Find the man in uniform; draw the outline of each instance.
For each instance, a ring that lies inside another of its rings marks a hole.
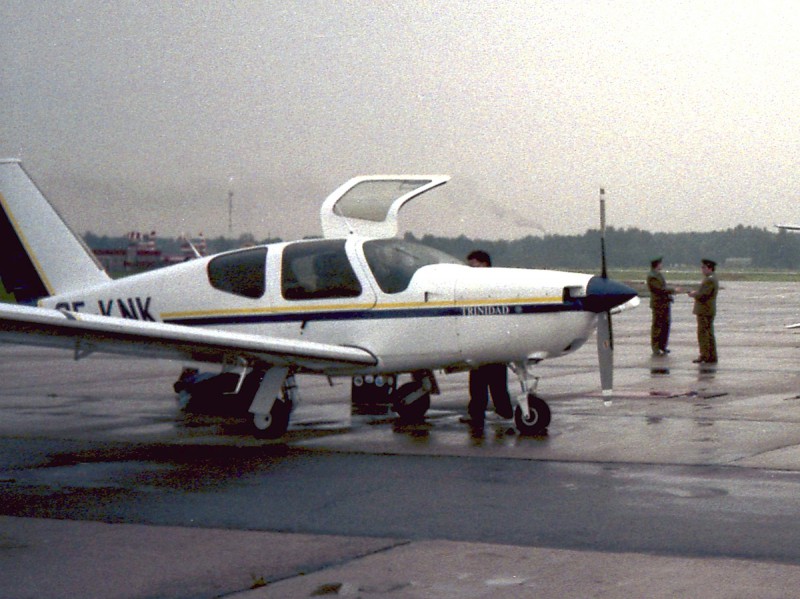
[[[713,323],[716,312],[716,302],[719,286],[715,273],[716,264],[713,260],[703,259],[701,263],[701,270],[704,276],[703,280],[698,288],[688,294],[694,301],[693,313],[697,319],[697,334],[699,346],[699,357],[692,362],[697,363],[717,363],[717,354]]]
[[[681,289],[669,287],[662,272],[662,257],[651,259],[651,268],[647,277],[647,284],[650,295],[650,307],[652,312],[651,335],[651,348],[653,356],[662,356],[669,353],[668,344],[671,321],[671,304],[674,299],[673,295]]]

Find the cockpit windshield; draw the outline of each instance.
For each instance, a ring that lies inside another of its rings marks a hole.
[[[367,262],[378,284],[383,292],[389,294],[397,293],[406,289],[416,271],[422,267],[433,264],[464,264],[463,262],[444,252],[413,242],[393,238],[391,239],[378,239],[365,242],[363,247]]]

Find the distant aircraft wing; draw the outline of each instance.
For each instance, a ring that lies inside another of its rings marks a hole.
[[[94,352],[111,353],[154,358],[215,363],[234,362],[238,357],[250,361],[282,366],[294,366],[309,372],[333,372],[359,366],[371,366],[378,363],[373,354],[361,348],[286,339],[161,323],[77,313],[19,305],[0,304],[0,342],[61,348],[73,350],[77,359]]]
[[[796,231],[800,230],[800,225],[782,224],[776,224],[775,226],[780,229],[792,231]]]
[[[796,324],[786,325],[785,328],[787,329],[791,329],[800,328],[800,323],[794,323]]]

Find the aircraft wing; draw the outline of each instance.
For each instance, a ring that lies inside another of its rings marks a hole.
[[[374,354],[360,348],[286,339],[161,323],[77,313],[11,304],[0,304],[0,342],[63,348],[74,350],[76,359],[94,352],[112,353],[154,358],[216,363],[233,362],[238,358],[280,366],[294,366],[308,372],[331,372],[356,366],[371,366],[378,363]]]
[[[788,224],[776,224],[775,226],[780,229],[791,231],[796,231],[800,230],[800,225]]]

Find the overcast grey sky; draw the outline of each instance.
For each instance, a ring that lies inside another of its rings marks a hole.
[[[402,229],[424,234],[512,238],[543,232],[573,234],[597,227],[597,189],[607,187],[609,225],[661,231],[708,231],[740,224],[767,227],[781,221],[800,222],[800,75],[800,3],[793,1],[464,1],[205,0],[201,2],[63,0],[1,0],[0,5],[0,157],[19,157],[47,195],[76,230],[122,234],[129,230],[156,230],[161,234],[228,234],[227,194],[234,191],[233,231],[290,238],[320,233],[318,210],[325,196],[351,176],[379,173],[445,173],[454,179],[401,212]]]

